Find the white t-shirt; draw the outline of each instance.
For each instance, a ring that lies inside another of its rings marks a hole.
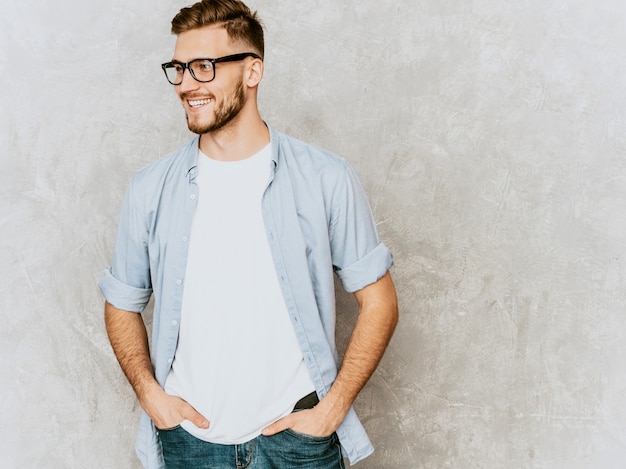
[[[210,429],[199,429],[186,420],[181,426],[194,436],[206,441],[223,444],[240,444],[258,436],[264,427],[289,413],[297,401],[314,389],[284,303],[267,240],[261,209],[261,200],[270,178],[271,148],[269,144],[257,154],[241,161],[225,162],[213,160],[200,152],[196,179],[199,189],[199,196],[191,231],[178,345],[172,368],[165,385],[166,392],[183,398],[210,421]]]

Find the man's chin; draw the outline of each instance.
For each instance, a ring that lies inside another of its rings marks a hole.
[[[200,135],[214,131],[214,125],[210,123],[202,123],[191,121],[187,116],[187,121],[188,129],[193,133]]]
[[[233,119],[232,117],[228,119],[224,119],[203,124],[198,122],[193,122],[188,119],[187,120],[188,129],[193,133],[200,135],[215,132],[222,129],[228,125]]]

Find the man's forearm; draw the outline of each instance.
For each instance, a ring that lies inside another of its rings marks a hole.
[[[389,273],[375,283],[355,293],[359,307],[359,316],[345,352],[343,360],[337,377],[328,394],[322,401],[320,405],[335,426],[340,424],[356,397],[373,373],[381,359],[395,329],[398,319],[398,309],[395,289]]]
[[[105,323],[108,335],[114,352],[123,371],[134,390],[140,402],[151,387],[158,386],[153,373],[150,357],[147,332],[142,318],[140,314],[118,309],[106,301],[105,306]]]

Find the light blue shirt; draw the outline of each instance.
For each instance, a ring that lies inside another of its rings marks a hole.
[[[262,200],[263,219],[277,275],[291,321],[317,393],[323,399],[337,376],[338,363],[335,341],[335,302],[333,272],[337,273],[346,291],[353,292],[375,282],[387,272],[393,263],[391,254],[379,238],[369,204],[357,175],[346,161],[320,148],[297,140],[270,128],[272,155],[272,174]],[[190,231],[199,190],[195,182],[199,143],[197,137],[178,150],[138,172],[128,187],[122,208],[111,268],[106,269],[99,286],[106,300],[117,308],[140,313],[155,292],[151,353],[156,380],[163,386],[171,367],[177,345]],[[374,449],[352,408],[337,431],[344,452],[353,464],[371,454]],[[158,435],[151,420],[143,412],[136,447],[138,456],[147,469],[164,468]]]

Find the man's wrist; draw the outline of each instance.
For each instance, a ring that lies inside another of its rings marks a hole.
[[[352,402],[339,396],[335,393],[329,392],[320,402],[316,407],[316,410],[322,414],[324,420],[330,428],[331,426],[334,432],[343,421],[349,410]]]
[[[152,407],[153,403],[164,393],[163,389],[153,377],[150,377],[145,379],[139,384],[135,387],[135,392],[137,396],[139,402],[143,409],[148,413],[148,408]]]

